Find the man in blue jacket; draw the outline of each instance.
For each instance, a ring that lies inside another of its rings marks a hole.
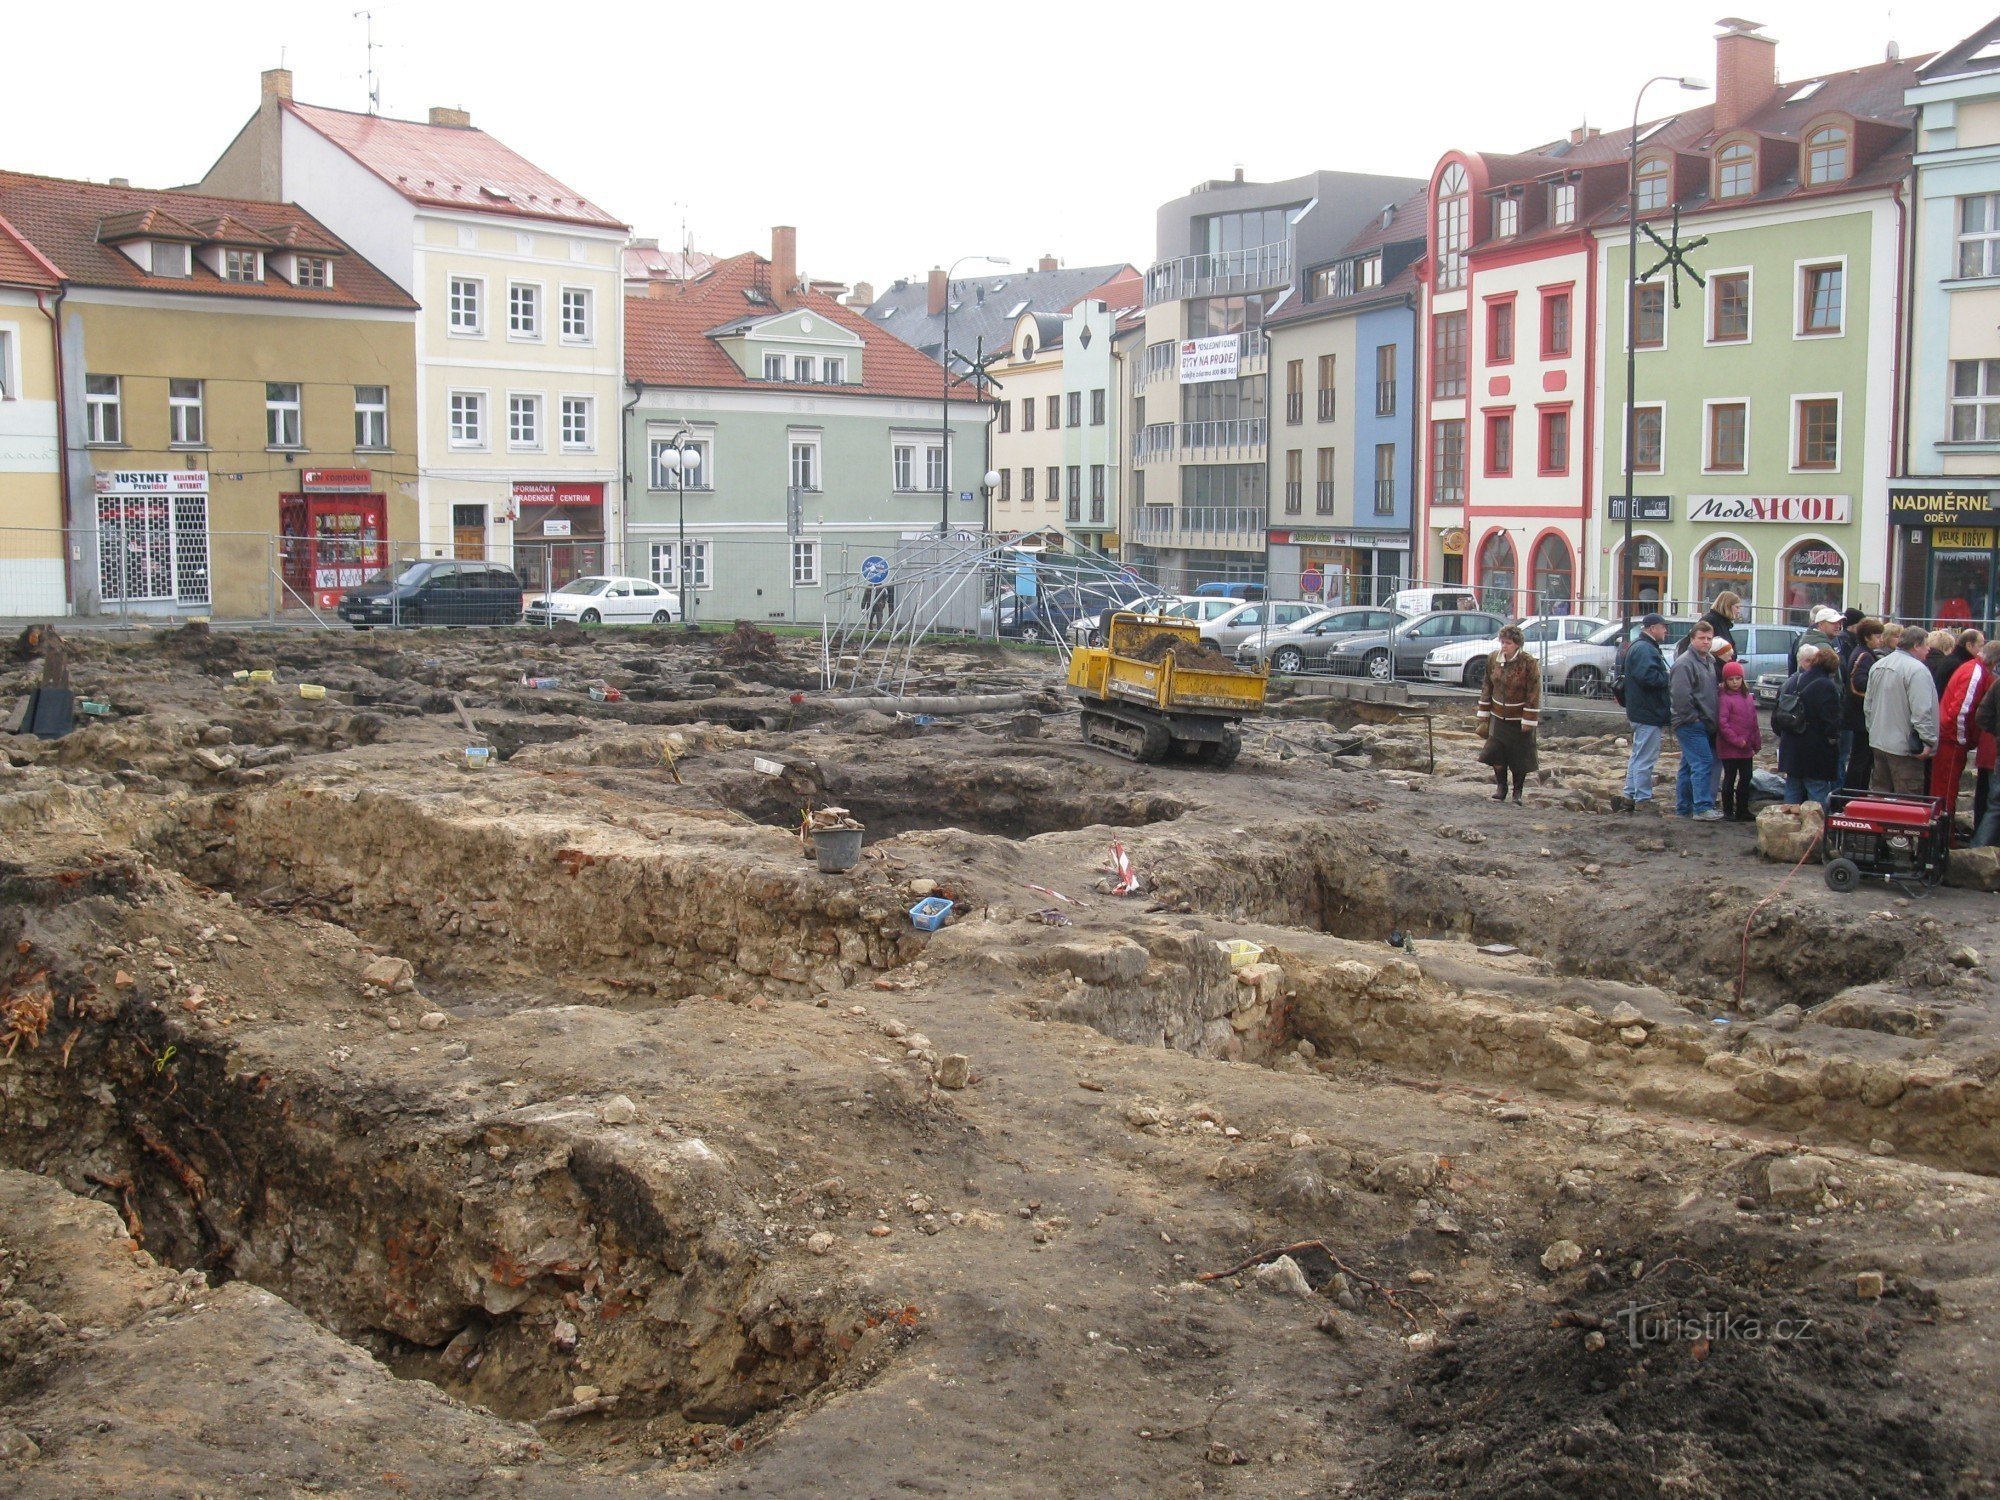
[[[1632,727],[1630,755],[1623,796],[1613,800],[1616,808],[1629,813],[1652,799],[1655,768],[1661,752],[1664,732],[1672,717],[1668,670],[1662,648],[1668,633],[1668,621],[1656,612],[1643,617],[1638,635],[1628,650],[1623,684],[1625,712]]]

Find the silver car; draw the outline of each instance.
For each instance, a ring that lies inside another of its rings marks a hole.
[[[1476,689],[1482,686],[1488,659],[1500,647],[1497,637],[1452,643],[1433,650],[1425,659],[1423,671],[1428,680]],[[1519,621],[1526,647],[1539,657],[1556,644],[1585,640],[1607,623],[1603,618],[1584,616],[1530,616]]]
[[[1245,639],[1235,651],[1239,665],[1259,666],[1268,661],[1274,672],[1294,673],[1326,669],[1327,658],[1341,642],[1357,634],[1391,630],[1405,618],[1394,610],[1380,607],[1333,608],[1311,615],[1290,629]]]
[[[1449,610],[1414,617],[1387,633],[1375,632],[1342,640],[1328,658],[1331,671],[1344,674],[1364,674],[1381,681],[1422,676],[1424,660],[1441,645],[1493,637],[1507,622],[1501,615],[1475,611]]]
[[[1246,639],[1286,629],[1321,611],[1321,606],[1305,601],[1260,601],[1242,602],[1226,613],[1202,625],[1201,630],[1202,639],[1227,654],[1232,654]]]

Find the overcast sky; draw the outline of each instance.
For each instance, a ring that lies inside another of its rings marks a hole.
[[[886,283],[970,252],[1024,264],[1047,252],[1071,264],[1150,261],[1155,206],[1241,164],[1253,180],[1328,168],[1423,176],[1448,146],[1519,150],[1586,122],[1608,128],[1630,118],[1634,89],[1655,71],[1713,76],[1715,0],[1610,5],[1601,0],[1252,7],[1160,0],[1148,5],[947,5],[928,0],[729,4],[382,0],[373,7],[382,113],[419,118],[435,103],[466,107],[477,124],[666,245],[678,243],[683,215],[695,246],[725,254],[768,247],[771,224],[798,226],[801,268],[818,277]],[[366,109],[364,29],[351,0],[198,7],[101,0],[80,12],[61,5],[10,6],[6,41],[17,66],[0,102],[6,168],[165,187],[200,177],[255,106],[261,68],[290,65],[301,101]],[[1942,49],[1992,16],[1996,0],[1926,0],[1922,7],[1756,1],[1787,81],[1880,61],[1893,38],[1907,56]],[[1648,116],[1707,99],[1659,85]]]

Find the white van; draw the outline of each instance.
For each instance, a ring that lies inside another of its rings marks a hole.
[[[1446,588],[1415,588],[1398,591],[1393,597],[1390,607],[1408,617],[1439,611],[1477,609],[1476,595],[1469,589],[1461,587]]]

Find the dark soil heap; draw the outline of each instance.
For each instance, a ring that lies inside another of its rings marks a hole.
[[[726,665],[744,665],[755,663],[777,661],[779,653],[776,638],[769,632],[761,629],[746,621],[738,621],[731,635],[724,639],[716,651],[717,660]]]
[[[1156,633],[1129,654],[1137,659],[1149,662],[1163,662],[1170,657],[1184,667],[1205,671],[1233,672],[1239,670],[1236,663],[1205,641],[1190,641],[1167,632]]]

